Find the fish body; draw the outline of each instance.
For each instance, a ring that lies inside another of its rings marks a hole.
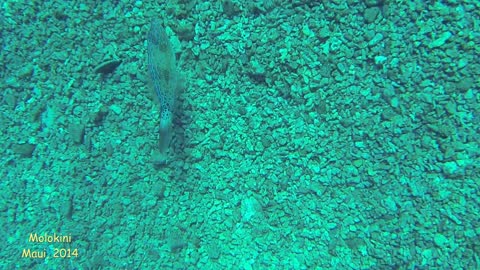
[[[160,104],[160,123],[159,130],[160,140],[159,144],[161,153],[165,153],[169,146],[172,135],[172,124],[177,88],[177,76],[175,55],[165,30],[158,19],[152,21],[150,29],[148,33],[147,44],[148,44],[147,53],[148,72],[152,83],[155,94]]]

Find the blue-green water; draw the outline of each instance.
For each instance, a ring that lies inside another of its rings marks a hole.
[[[393,1],[383,0],[345,1],[211,1],[93,1],[79,2],[6,0],[1,4],[0,117],[2,147],[0,193],[0,269],[480,269],[480,174],[479,169],[480,1]],[[160,110],[147,66],[147,37],[152,19],[158,18],[175,53],[178,85],[172,124],[173,136],[167,152],[159,146]]]

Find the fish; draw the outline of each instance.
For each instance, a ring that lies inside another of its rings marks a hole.
[[[169,147],[173,132],[172,122],[173,118],[178,85],[178,75],[175,54],[166,32],[159,19],[153,19],[147,37],[147,63],[149,76],[153,87],[154,92],[160,104],[159,144],[159,149],[160,153],[165,155]]]

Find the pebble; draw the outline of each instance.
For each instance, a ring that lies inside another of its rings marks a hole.
[[[114,104],[110,106],[110,108],[115,114],[120,115],[122,112],[121,108],[117,105]]]
[[[36,147],[36,145],[28,143],[23,143],[25,144],[15,144],[12,146],[12,150],[16,153],[21,155],[23,157],[31,157]]]
[[[383,2],[383,0],[366,0],[364,1],[366,6],[368,7],[377,6],[381,5]]]
[[[373,47],[374,46],[380,42],[383,38],[383,35],[380,33],[376,33],[374,37],[370,40],[368,45]]]
[[[367,23],[371,23],[374,22],[377,17],[380,13],[380,9],[377,7],[371,7],[366,9],[365,8],[364,14],[364,18]]]
[[[448,32],[445,32],[438,38],[432,42],[429,46],[431,48],[435,48],[443,46],[446,42],[452,35],[452,33],[447,31]]]
[[[83,142],[85,131],[85,126],[81,124],[72,124],[69,126],[69,130],[70,136],[74,143],[79,144]]]
[[[443,248],[447,247],[449,243],[449,240],[443,235],[439,233],[436,233],[434,237],[434,242],[438,247]]]

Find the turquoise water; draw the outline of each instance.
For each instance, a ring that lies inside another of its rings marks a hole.
[[[479,169],[480,3],[476,1],[311,1],[167,1],[140,1],[35,2],[5,0],[1,6],[1,88],[0,117],[2,145],[0,195],[0,226],[1,232],[0,269],[480,269],[480,174]],[[159,145],[160,109],[147,67],[147,37],[152,19],[159,18],[176,56],[178,90],[172,122],[173,135],[166,154]]]

